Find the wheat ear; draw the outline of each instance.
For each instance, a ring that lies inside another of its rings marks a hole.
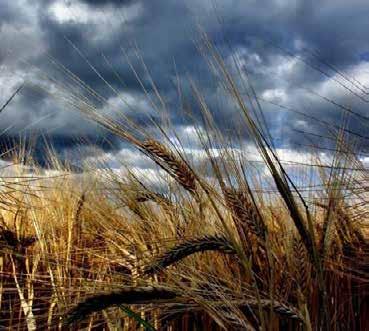
[[[152,139],[147,139],[149,140],[144,141],[140,146],[154,161],[166,171],[185,189],[195,195],[196,189],[196,184],[195,177],[192,171],[189,167],[183,160],[179,158],[170,150],[164,145],[157,141]]]
[[[232,188],[224,188],[224,195],[226,204],[231,211],[234,219],[238,223],[248,232],[249,231],[256,235],[257,237],[261,238],[265,238],[265,225],[261,217],[257,211],[255,205],[254,205],[246,192],[242,190],[236,190]]]
[[[229,241],[223,236],[216,235],[214,236],[205,236],[200,238],[196,238],[191,240],[187,240],[171,249],[158,258],[157,258],[155,262],[145,268],[144,271],[145,274],[151,274],[155,273],[159,270],[163,269],[179,261],[188,256],[198,252],[213,251],[219,251],[223,253],[230,254],[236,254],[235,250]]]
[[[271,305],[274,312],[284,318],[286,318],[298,320],[302,321],[303,319],[300,313],[295,309],[287,305],[277,301],[272,301],[268,299],[262,299],[260,303],[262,307],[264,310],[269,309]],[[253,300],[246,303],[251,307],[258,307],[259,303],[257,300]]]
[[[294,254],[295,260],[296,276],[296,280],[299,285],[301,290],[304,295],[306,295],[308,290],[311,270],[309,257],[305,247],[301,239],[299,238],[294,238],[293,247]]]

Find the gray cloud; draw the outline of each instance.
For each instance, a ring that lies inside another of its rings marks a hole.
[[[31,86],[42,85],[46,88],[57,89],[44,78],[42,73],[46,73],[60,82],[68,82],[65,73],[58,72],[48,56],[52,56],[98,92],[105,100],[95,101],[95,106],[103,110],[109,107],[125,112],[144,125],[148,125],[142,113],[150,107],[140,85],[126,60],[126,55],[142,78],[148,93],[153,97],[154,92],[140,60],[135,53],[136,45],[161,93],[168,104],[174,125],[184,125],[173,80],[177,74],[182,80],[189,76],[197,83],[224,132],[234,132],[232,122],[239,122],[234,104],[220,89],[193,41],[198,37],[197,22],[201,25],[216,45],[232,70],[232,56],[236,55],[243,68],[248,70],[257,93],[261,98],[290,107],[331,123],[339,123],[342,111],[308,91],[312,90],[351,107],[361,114],[366,112],[366,103],[323,74],[322,70],[362,95],[362,88],[345,80],[319,60],[323,60],[356,79],[369,82],[366,71],[369,49],[367,36],[369,4],[365,1],[354,0],[349,4],[343,0],[314,2],[301,0],[225,1],[208,0],[174,1],[77,0],[73,1],[49,0],[35,3],[28,0],[16,0],[0,4],[0,35],[3,46],[0,51],[0,104],[23,81],[31,82],[2,115],[1,130],[7,130],[2,139],[12,139],[25,130],[28,135],[45,133],[63,156],[64,150],[70,151],[83,139],[86,145],[97,145],[106,150],[117,150],[122,148],[119,140],[78,115],[65,104],[52,98],[46,93],[36,92]],[[288,144],[297,148],[296,142],[314,140],[313,136],[303,138],[294,129],[314,132],[318,134],[326,133],[327,129],[316,121],[263,102],[269,127],[279,145]],[[136,111],[129,110],[126,106],[76,51],[70,42],[77,46],[99,73]],[[365,121],[352,117],[349,129],[365,136]],[[197,113],[198,105],[188,96],[188,101]],[[288,54],[298,54],[309,66]],[[73,92],[79,91],[76,84],[68,86]],[[305,49],[317,51],[319,59]],[[189,85],[184,84],[184,90],[190,91]],[[105,143],[107,137],[113,145]]]

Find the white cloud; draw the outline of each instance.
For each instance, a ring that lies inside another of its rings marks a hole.
[[[359,94],[361,94],[357,87],[361,85],[362,86],[369,86],[369,62],[362,61],[358,64],[351,67],[345,73],[346,77],[353,78],[357,81],[354,84],[350,83],[346,80],[338,73],[333,76],[332,79],[327,79],[321,83],[318,84],[316,88],[319,93],[325,96],[329,97],[334,100],[345,95],[349,95],[349,92],[342,87],[338,82],[340,82]]]
[[[262,98],[268,101],[279,102],[283,103],[287,101],[288,97],[288,96],[285,89],[279,88],[275,88],[277,89],[270,89],[264,90],[261,96],[262,96]]]
[[[49,14],[55,18],[60,23],[97,24],[105,24],[112,20],[110,19],[116,20],[117,16],[120,16],[120,19],[124,18],[126,23],[136,19],[140,15],[142,8],[141,3],[136,3],[123,7],[123,17],[122,15],[117,15],[117,8],[112,6],[103,8],[97,7],[93,7],[78,1],[69,2],[61,0],[58,0],[51,5],[48,10]]]
[[[85,32],[89,41],[97,43],[107,39],[116,33],[122,24],[128,24],[134,21],[141,15],[143,8],[141,3],[134,3],[118,9],[115,6],[93,7],[79,1],[68,2],[62,0],[58,0],[49,7],[48,12],[49,16],[56,20],[60,24],[70,23],[75,24],[80,24],[88,26]]]

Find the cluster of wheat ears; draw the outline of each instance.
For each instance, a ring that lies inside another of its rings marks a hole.
[[[277,154],[257,106],[250,107],[249,102],[239,90],[238,81],[230,72],[218,52],[204,36],[203,45],[214,77],[230,96],[249,141],[253,143],[260,158],[259,168],[248,161],[248,152],[243,149],[241,139],[233,141],[222,132],[195,83],[190,81],[191,90],[200,110],[193,134],[201,147],[202,161],[190,160],[186,150],[171,133],[174,127],[168,124],[165,117],[153,124],[158,134],[139,126],[127,116],[121,114],[118,121],[115,113],[101,114],[92,100],[103,98],[59,63],[60,70],[69,77],[69,84],[50,79],[58,88],[56,98],[60,98],[90,119],[121,138],[156,164],[157,176],[164,184],[159,188],[144,182],[134,169],[122,166],[125,172],[117,172],[107,166],[96,169],[87,166],[82,174],[73,174],[55,159],[51,160],[55,172],[46,176],[36,170],[30,176],[22,166],[16,169],[16,175],[2,177],[1,184],[0,326],[10,330],[28,329],[174,330],[365,330],[369,311],[367,254],[369,243],[366,233],[366,192],[367,172],[353,148],[352,135],[345,126],[330,125],[326,130],[335,143],[330,166],[325,166],[317,155],[313,174],[309,165],[292,175]],[[158,102],[152,107],[162,114],[167,106],[151,81]],[[308,180],[314,188],[305,193],[295,184],[298,173],[306,189]],[[18,158],[13,164],[24,162]],[[351,117],[356,115],[347,109]]]

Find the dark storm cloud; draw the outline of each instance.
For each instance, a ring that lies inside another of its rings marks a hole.
[[[307,0],[243,1],[213,1],[207,0],[177,1],[77,0],[73,1],[49,0],[36,3],[26,0],[17,0],[0,5],[0,35],[6,35],[5,46],[17,49],[24,45],[19,59],[24,58],[59,80],[63,80],[63,74],[58,73],[47,58],[46,53],[64,65],[108,100],[114,99],[114,93],[75,50],[69,41],[78,46],[88,60],[114,88],[130,96],[133,109],[144,97],[141,87],[125,58],[126,54],[143,80],[149,94],[153,95],[153,90],[140,60],[135,54],[135,43],[157,86],[168,104],[174,125],[182,124],[178,99],[173,81],[176,75],[184,79],[189,76],[198,84],[219,123],[226,129],[232,130],[230,118],[237,118],[235,105],[217,90],[216,82],[192,40],[198,37],[197,22],[201,25],[226,59],[228,65],[232,67],[231,55],[236,53],[242,64],[249,72],[257,94],[305,112],[333,123],[340,120],[342,112],[323,100],[309,94],[308,88],[320,92],[328,78],[318,70],[323,70],[332,76],[332,71],[304,49],[317,51],[320,59],[330,63],[343,72],[351,72],[369,53],[368,25],[369,3],[355,0],[349,4],[341,0],[316,2]],[[88,137],[86,144],[99,145],[105,149],[112,148],[100,142],[108,133],[67,110],[46,94],[33,94],[26,89],[2,116],[4,128],[10,125],[16,127],[8,133],[13,136],[27,124],[51,113],[53,128],[48,134],[60,153],[65,149],[71,150],[79,137]],[[264,103],[268,125],[275,137],[292,144],[302,136],[293,129],[305,129],[306,119],[292,112],[286,112]],[[15,61],[19,54],[12,58],[0,52],[0,60],[6,71],[18,73],[19,81],[30,78],[32,70],[23,63]],[[354,106],[358,113],[365,113],[366,105],[337,84],[332,84],[329,90],[339,102]],[[0,76],[0,104],[19,82],[12,75],[12,85]],[[351,128],[360,134],[365,131],[365,126],[354,118],[351,122]],[[316,133],[324,132],[327,128],[313,121],[307,127]],[[39,121],[36,130],[48,130],[51,121]],[[316,70],[288,55],[297,53]],[[140,122],[145,123],[141,113],[126,111]],[[198,108],[196,101],[187,97],[194,109]],[[110,104],[101,102],[95,105],[102,108]],[[116,147],[118,139],[109,136]],[[125,83],[123,84],[117,77],[117,72]],[[124,103],[115,107],[124,109]]]
[[[88,4],[92,6],[105,6],[110,5],[121,6],[132,3],[133,2],[137,0],[82,0],[83,2]]]

